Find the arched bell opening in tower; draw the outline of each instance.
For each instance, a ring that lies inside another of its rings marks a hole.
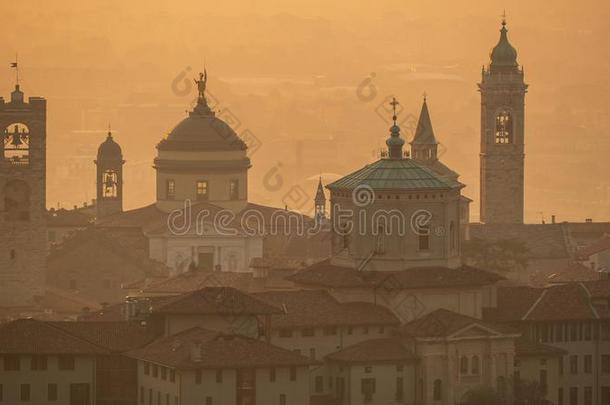
[[[24,123],[13,123],[4,128],[3,139],[3,156],[6,161],[17,164],[29,164],[29,143],[30,145],[29,128]]]
[[[107,198],[116,198],[118,195],[118,177],[117,173],[113,170],[107,170],[103,173],[102,186],[102,197]]]

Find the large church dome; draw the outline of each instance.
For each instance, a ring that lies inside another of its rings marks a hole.
[[[172,150],[208,150],[212,151],[225,150],[242,150],[246,149],[246,145],[229,125],[217,117],[213,111],[202,111],[198,106],[170,132],[167,137],[159,143],[159,149]]]

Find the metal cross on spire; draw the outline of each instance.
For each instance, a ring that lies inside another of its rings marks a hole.
[[[397,117],[396,112],[396,108],[400,103],[395,99],[397,98],[393,97],[391,102],[390,103],[393,109],[393,116],[392,118],[394,122],[394,125],[396,125]]]
[[[506,20],[507,14],[506,16],[506,11],[504,8],[503,13],[501,16],[502,18],[502,25],[505,26],[506,24]]]

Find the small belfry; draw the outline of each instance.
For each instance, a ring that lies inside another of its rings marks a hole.
[[[517,61],[517,51],[509,42],[505,14],[502,20],[499,41],[490,54],[490,64],[482,69],[482,79],[478,86],[481,94],[481,118],[480,189],[480,221],[486,223],[524,223],[524,145],[525,95],[529,86],[524,82],[524,73]]]
[[[314,201],[315,207],[315,218],[316,224],[320,224],[327,220],[326,212],[326,197],[324,191],[324,187],[322,183],[322,178],[320,176]]]
[[[96,204],[96,218],[99,219],[115,213],[122,212],[123,208],[123,167],[124,163],[121,146],[113,139],[112,133],[109,126],[106,140],[100,144],[97,154],[97,158],[94,162],[96,165],[96,193],[97,197]]]

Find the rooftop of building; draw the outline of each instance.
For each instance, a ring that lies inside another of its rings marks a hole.
[[[400,271],[379,271],[359,270],[352,268],[339,266],[332,264],[330,259],[325,259],[287,278],[297,284],[333,288],[353,288],[358,287],[388,289],[416,289],[459,288],[467,286],[480,286],[494,284],[504,278],[496,274],[465,265],[454,269],[437,266],[412,268]]]
[[[270,291],[252,294],[253,296],[269,304],[281,309],[283,312],[271,316],[271,324],[273,329],[336,326],[377,325],[396,325],[400,322],[393,313],[386,307],[364,302],[355,302],[341,303],[325,290],[299,290],[295,291]]]
[[[360,342],[333,353],[326,356],[325,359],[336,362],[343,363],[364,363],[368,364],[375,363],[408,363],[418,361],[412,350],[406,344],[404,339],[396,338],[381,338],[379,339],[373,339]]]
[[[262,341],[245,337],[240,335],[228,335],[196,327],[168,337],[162,338],[142,348],[130,352],[129,356],[137,359],[151,362],[179,369],[218,369],[251,367],[255,368],[272,367],[308,366],[317,363],[307,358],[290,350],[277,347]]]

